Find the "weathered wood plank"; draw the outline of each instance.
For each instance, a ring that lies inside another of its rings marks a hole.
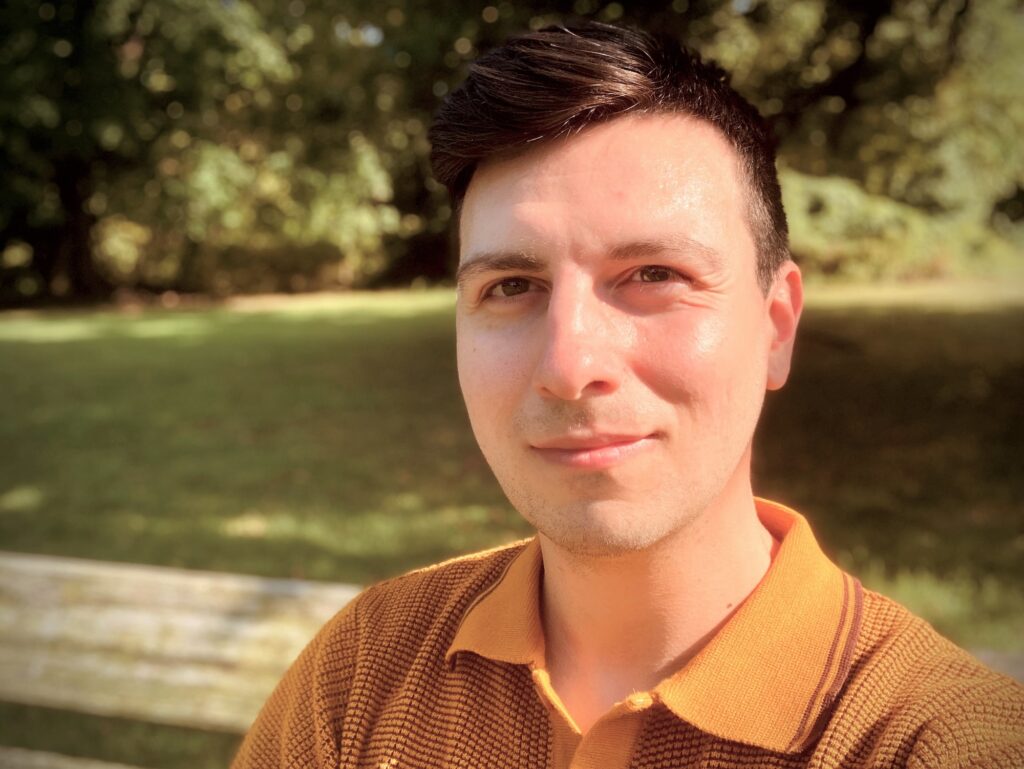
[[[138,769],[127,765],[111,763],[82,758],[70,757],[47,752],[5,747],[0,746],[0,769]]]
[[[96,562],[75,559],[0,553],[0,699],[170,724],[243,731],[284,670],[320,626],[359,592],[354,586]]]
[[[184,606],[196,609],[229,610],[276,605],[301,612],[307,607],[314,611],[335,608],[336,595],[350,595],[354,586],[289,579],[275,579],[233,574],[17,553],[0,551],[0,584],[6,594],[20,594],[30,601],[45,600],[50,603],[63,601],[79,605],[97,602],[110,603],[143,604],[149,606]]]
[[[294,655],[294,649],[307,641],[333,610],[302,614],[274,612],[270,607],[223,614],[191,611],[182,605],[171,610],[159,608],[148,611],[144,607],[106,606],[98,603],[85,606],[61,604],[12,605],[7,603],[0,588],[0,627],[4,628],[4,644],[44,645],[55,650],[75,650],[84,648],[115,649],[132,656],[251,666],[276,665],[282,656]]]
[[[73,653],[28,647],[4,647],[0,656],[0,699],[34,705],[60,708],[102,715],[114,715],[152,722],[240,732],[246,729],[290,659],[284,660],[280,670],[255,672],[243,667],[231,668],[150,658],[140,659],[127,655],[80,650]]]

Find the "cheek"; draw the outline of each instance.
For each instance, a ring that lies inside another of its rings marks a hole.
[[[728,350],[731,344],[727,326],[720,316],[709,314],[704,316],[690,316],[669,324],[653,324],[640,330],[635,351],[634,370],[643,382],[663,400],[678,403],[706,397],[706,391],[717,389],[718,383],[729,380]]]
[[[490,417],[501,413],[514,403],[514,394],[522,377],[521,362],[523,357],[514,340],[506,338],[507,334],[464,327],[460,325],[457,329],[457,365],[460,385],[475,432],[491,423]]]

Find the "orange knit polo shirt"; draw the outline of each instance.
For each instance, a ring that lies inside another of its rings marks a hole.
[[[1024,688],[988,670],[897,604],[864,589],[822,555],[805,520],[791,510],[759,499],[758,515],[780,545],[765,578],[709,643],[681,669],[649,691],[636,693],[616,705],[582,737],[551,687],[545,666],[543,630],[538,608],[543,565],[536,540],[458,559],[412,573],[367,590],[328,624],[301,655],[266,704],[236,758],[233,769],[281,767],[550,767],[554,769],[680,767],[1024,767]]]

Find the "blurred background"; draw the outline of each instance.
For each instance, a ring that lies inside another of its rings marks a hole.
[[[512,32],[580,17],[639,24],[677,35],[733,72],[735,85],[772,119],[781,138],[780,162],[796,252],[806,270],[824,276],[903,279],[983,273],[1015,258],[1024,237],[1022,24],[1020,6],[1011,0],[899,0],[851,4],[820,0],[644,3],[641,10],[595,0],[568,3],[330,2],[223,0],[12,2],[2,9],[0,136],[2,140],[0,298],[8,303],[54,298],[95,298],[118,291],[228,294],[373,286],[445,279],[452,263],[446,228],[452,211],[428,170],[426,133],[433,109],[463,75],[468,61]]]
[[[363,584],[427,563],[529,534],[496,486],[470,435],[454,376],[451,208],[429,173],[426,134],[433,111],[475,57],[517,31],[580,18],[635,24],[671,33],[733,72],[733,84],[774,121],[794,254],[812,284],[793,381],[768,401],[759,438],[755,489],[806,512],[829,553],[871,586],[903,601],[950,637],[986,657],[1019,666],[1024,650],[1023,408],[1024,359],[1024,13],[1016,0],[893,0],[852,4],[825,0],[675,0],[663,3],[302,0],[8,0],[0,15],[0,307],[0,550]],[[160,767],[223,766],[238,738],[0,702],[0,742]]]

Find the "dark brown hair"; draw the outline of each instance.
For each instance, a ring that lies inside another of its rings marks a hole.
[[[637,114],[680,113],[701,119],[718,128],[736,150],[748,181],[748,219],[758,252],[758,279],[766,291],[779,267],[788,257],[788,231],[775,165],[775,139],[759,112],[730,86],[726,72],[674,41],[638,30],[595,23],[575,27],[551,27],[515,38],[479,58],[471,67],[467,80],[444,101],[430,130],[431,162],[435,178],[446,186],[456,207],[462,202],[477,165],[488,158],[515,153],[535,143],[569,135],[590,125],[629,113]]]

